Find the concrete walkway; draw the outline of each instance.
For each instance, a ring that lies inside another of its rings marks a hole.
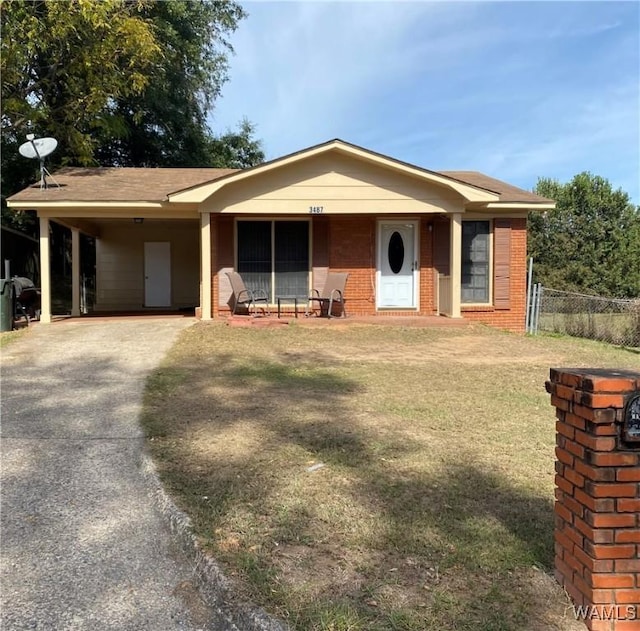
[[[156,366],[181,330],[194,321],[187,318],[75,321],[35,326],[25,336],[2,349],[0,599],[1,629],[159,631],[213,629],[212,617],[195,588],[192,568],[176,546],[153,502],[139,468],[143,444],[142,433],[137,421],[145,377]]]

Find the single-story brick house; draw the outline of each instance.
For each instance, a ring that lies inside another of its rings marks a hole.
[[[50,321],[49,221],[59,222],[72,230],[73,314],[79,314],[79,232],[96,237],[96,311],[127,311],[195,307],[204,320],[229,313],[232,292],[225,271],[239,270],[248,286],[265,288],[274,304],[280,294],[307,296],[312,288],[322,288],[328,270],[349,272],[345,295],[350,315],[442,315],[470,319],[513,330],[524,329],[526,258],[526,218],[529,211],[553,209],[555,202],[474,171],[430,171],[339,140],[333,140],[246,170],[206,168],[65,168],[53,174],[60,187],[31,186],[8,199],[11,209],[36,209],[40,223],[42,321]]]

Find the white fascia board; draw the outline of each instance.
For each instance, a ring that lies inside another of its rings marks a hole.
[[[542,203],[520,202],[507,202],[503,203],[497,202],[499,203],[489,203],[481,207],[484,208],[497,211],[501,210],[508,211],[513,210],[540,211],[551,210],[556,207],[556,203]]]
[[[289,216],[294,217],[319,217],[332,215],[333,216],[369,216],[373,215],[377,216],[404,216],[408,215],[415,216],[427,216],[431,215],[448,216],[454,213],[443,210],[425,210],[413,208],[409,210],[403,208],[398,210],[355,210],[351,209],[347,211],[342,209],[334,210],[336,209],[326,210],[319,214],[311,214],[307,212],[282,212],[271,218],[281,218]],[[230,214],[236,216],[249,215],[254,216],[269,217],[264,211],[259,209],[253,210],[236,210],[228,211],[224,209],[218,212],[212,211],[201,211],[204,212],[211,212],[212,215],[219,214]],[[464,209],[456,212],[464,214]]]
[[[499,219],[497,218],[508,219],[516,219],[521,218],[526,219],[529,215],[528,211],[516,210],[512,210],[501,212],[497,212],[494,210],[473,209],[471,210],[467,210],[462,216],[467,220],[472,220],[476,219],[480,220]]]
[[[59,217],[104,218],[121,218],[132,217],[177,219],[184,218],[198,218],[198,208],[194,205],[174,205],[164,202],[81,202],[77,201],[69,202],[56,201],[52,202],[15,201],[8,203],[9,207],[19,210],[35,210],[40,217]]]
[[[47,201],[29,200],[11,201],[7,200],[8,207],[20,209],[54,209],[77,208],[95,209],[110,208],[138,208],[159,209],[168,207],[166,203],[158,202],[128,201],[116,201],[112,202],[106,201],[101,202],[89,201]]]

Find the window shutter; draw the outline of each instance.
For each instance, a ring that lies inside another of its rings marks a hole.
[[[434,266],[436,271],[444,275],[449,275],[449,268],[450,226],[449,222],[437,221],[433,222],[433,248]]]
[[[507,219],[496,219],[494,222],[494,307],[497,309],[510,309],[510,274],[511,252],[511,222]]]
[[[234,226],[233,219],[222,215],[218,219],[218,237],[217,242],[214,246],[218,251],[218,266],[230,268],[229,272],[234,270]]]

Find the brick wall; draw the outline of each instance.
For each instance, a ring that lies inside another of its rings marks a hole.
[[[347,301],[347,310],[350,315],[410,316],[425,315],[433,315],[434,311],[433,238],[433,233],[429,229],[430,219],[422,220],[419,224],[420,236],[420,311],[408,310],[384,310],[377,312],[375,295],[377,248],[376,234],[377,218],[354,217],[350,218],[338,218],[332,217],[330,223],[330,243],[329,262],[331,271],[341,271],[350,272],[346,289]]]
[[[225,272],[234,269],[234,221],[232,217],[212,214],[210,228],[211,233],[212,297],[212,317],[217,318],[220,314],[228,315],[230,311],[229,302],[230,304],[231,287]]]
[[[575,608],[584,607],[581,616],[592,631],[640,631],[640,443],[628,443],[624,441],[622,426],[625,402],[629,395],[640,391],[640,373],[633,371],[553,369],[546,386],[556,410],[556,432],[555,575],[572,599]]]
[[[436,313],[435,296],[435,276],[433,272],[434,264],[434,226],[432,218],[422,219],[419,225],[420,234],[420,310],[422,315],[433,315]]]
[[[368,315],[375,314],[375,271],[376,223],[374,218],[364,217],[342,218],[331,217],[329,228],[329,267],[331,271],[341,272],[348,272],[349,276],[345,290],[347,313],[351,315]]]

